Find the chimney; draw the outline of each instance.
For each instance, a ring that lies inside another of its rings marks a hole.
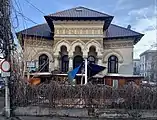
[[[128,29],[130,30],[131,29],[131,25],[128,25],[127,28]]]

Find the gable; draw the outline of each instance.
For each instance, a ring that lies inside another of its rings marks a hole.
[[[88,17],[112,17],[110,15],[100,12],[87,8],[83,7],[79,6],[81,7],[77,7],[69,9],[63,11],[57,12],[53,14],[48,15],[48,16],[59,17],[85,17],[83,18]]]

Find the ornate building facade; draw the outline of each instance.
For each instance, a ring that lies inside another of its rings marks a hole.
[[[70,70],[78,66],[83,60],[85,58],[94,63],[107,67],[107,69],[103,71],[104,74],[109,73],[129,74],[133,74],[133,48],[136,43],[142,38],[143,34],[138,33],[134,31],[130,30],[130,28],[125,28],[112,24],[111,24],[113,17],[104,13],[99,12],[94,10],[83,7],[78,7],[66,10],[45,16],[44,16],[47,22],[24,30],[19,32],[18,34],[21,37],[20,42],[23,48],[26,63],[25,66],[27,71],[27,67],[35,67],[34,71],[46,72],[50,72],[58,69],[62,73],[66,73]]]

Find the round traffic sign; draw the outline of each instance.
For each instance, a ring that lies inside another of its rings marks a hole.
[[[1,70],[4,72],[8,72],[10,69],[10,63],[9,62],[4,60],[1,64]]]

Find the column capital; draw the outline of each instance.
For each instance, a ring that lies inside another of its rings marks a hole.
[[[88,58],[88,55],[83,55],[83,58],[86,59]]]
[[[59,55],[54,55],[54,58],[59,58]]]
[[[73,58],[73,55],[68,55],[68,58],[71,59]]]

